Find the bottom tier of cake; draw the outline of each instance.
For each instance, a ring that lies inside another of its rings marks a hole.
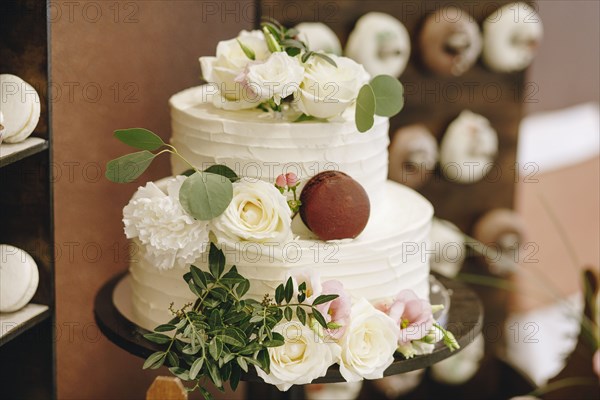
[[[249,297],[260,299],[267,293],[272,295],[276,286],[285,281],[286,276],[310,269],[319,274],[322,281],[333,279],[339,280],[350,293],[376,302],[393,296],[402,289],[413,289],[420,297],[427,298],[429,269],[428,254],[429,233],[433,212],[431,204],[415,191],[389,180],[386,184],[386,200],[383,206],[373,210],[368,225],[360,236],[353,240],[323,242],[313,238],[297,215],[292,226],[297,239],[281,247],[259,245],[255,243],[221,244],[229,265],[236,265],[239,272],[250,281]],[[181,269],[159,270],[141,257],[133,257],[130,266],[132,281],[133,310],[138,320],[144,323],[143,327],[149,329],[166,322],[172,317],[168,309],[171,303],[178,307],[195,299],[182,277],[186,270]],[[206,270],[206,260],[199,259],[194,265]]]

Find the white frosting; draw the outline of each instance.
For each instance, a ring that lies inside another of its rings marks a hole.
[[[170,98],[172,125],[172,135],[171,142],[186,159],[199,168],[217,163],[226,165],[235,170],[239,175],[274,182],[278,174],[294,171],[303,181],[323,171],[335,169],[345,172],[361,183],[369,195],[373,208],[383,202],[384,183],[387,179],[388,159],[387,147],[389,143],[388,132],[389,123],[387,118],[376,117],[374,127],[362,134],[357,131],[354,120],[346,116],[327,122],[310,121],[298,123],[283,120],[257,109],[232,111],[217,109],[212,104],[211,88],[205,85],[184,90]],[[180,158],[172,156],[172,173],[177,174],[190,168]]]
[[[224,249],[228,262],[237,266],[238,271],[251,282],[248,296],[260,300],[265,293],[273,294],[276,286],[283,282],[287,273],[312,268],[320,273],[322,280],[337,279],[353,294],[374,302],[394,295],[401,290],[409,288],[415,291],[419,297],[427,298],[429,269],[427,247],[433,210],[431,204],[419,194],[402,185],[389,181],[382,185],[385,199],[380,210],[372,215],[364,231],[357,239],[331,242],[310,239],[298,216],[294,221],[295,233],[300,237],[286,248],[264,247],[254,244],[243,246],[238,249]],[[177,308],[195,299],[182,277],[186,269],[159,270],[141,257],[135,256],[131,262],[130,271],[132,275],[133,305],[136,316],[145,323],[145,328],[151,328],[170,319],[169,305],[172,301]],[[206,269],[206,259],[195,262],[198,267]]]

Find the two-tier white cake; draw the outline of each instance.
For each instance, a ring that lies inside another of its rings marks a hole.
[[[420,297],[427,298],[429,267],[426,249],[433,212],[429,202],[411,189],[387,180],[389,119],[376,116],[374,126],[366,133],[358,133],[352,113],[345,113],[326,122],[293,122],[275,117],[258,109],[230,111],[216,108],[207,85],[182,91],[171,98],[172,135],[171,142],[188,161],[201,168],[217,163],[227,165],[240,175],[272,182],[280,173],[295,172],[302,181],[324,170],[340,170],[351,176],[365,188],[371,203],[371,215],[366,228],[357,238],[326,242],[316,239],[297,215],[292,222],[293,240],[282,245],[247,243],[224,249],[228,262],[236,265],[240,273],[251,281],[248,296],[258,299],[273,292],[289,273],[310,269],[317,271],[323,279],[337,279],[354,295],[363,297],[372,302],[389,298],[403,289],[413,289]],[[178,307],[195,299],[182,277],[187,268],[159,269],[145,258],[136,255],[131,263],[133,305],[137,320],[149,329],[170,319],[169,305],[172,301]],[[172,158],[172,173],[178,174],[189,168],[176,158]],[[194,262],[199,268],[206,268],[205,256]],[[165,182],[158,181],[157,186],[165,191]]]

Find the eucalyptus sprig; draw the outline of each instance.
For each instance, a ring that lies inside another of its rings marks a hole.
[[[361,132],[367,132],[374,124],[374,116],[377,115],[385,117],[391,117],[399,113],[402,109],[404,105],[404,90],[402,84],[394,77],[387,75],[378,75],[369,82],[361,87],[356,102],[355,118],[357,129]]]
[[[169,153],[178,157],[191,168],[184,173],[187,177],[180,189],[179,198],[181,204],[187,213],[199,220],[210,220],[220,215],[231,202],[233,195],[232,183],[239,179],[234,171],[223,165],[214,165],[202,171],[198,169],[179,153],[175,147],[164,142],[158,135],[144,128],[129,128],[131,129],[116,130],[113,135],[122,142],[141,151],[130,153],[108,162],[105,175],[108,180],[118,183],[130,183],[139,177],[150,165],[155,158],[162,154]]]
[[[250,287],[249,281],[238,273],[234,265],[225,273],[226,260],[222,251],[211,243],[207,272],[192,265],[184,277],[190,289],[198,299],[192,304],[187,304],[178,310],[171,310],[175,316],[168,323],[155,327],[154,332],[143,335],[147,340],[165,346],[164,350],[153,353],[146,359],[143,368],[156,369],[164,365],[168,366],[171,373],[186,382],[190,382],[189,391],[198,389],[206,399],[213,398],[204,386],[208,380],[221,390],[228,381],[233,391],[237,388],[242,372],[247,372],[252,364],[269,374],[270,364],[268,348],[280,346],[285,343],[283,336],[272,329],[284,319],[290,321],[295,317],[303,324],[313,323],[313,319],[323,327],[327,327],[324,317],[315,306],[334,300],[338,295],[320,295],[310,304],[305,303],[307,296],[305,282],[295,288],[291,278],[276,288],[274,300],[267,295],[260,301],[244,298]]]

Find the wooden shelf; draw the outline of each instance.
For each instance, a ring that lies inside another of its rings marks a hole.
[[[48,149],[49,145],[48,141],[37,137],[29,137],[22,142],[13,144],[3,142],[0,146],[0,167],[3,167],[27,157],[38,153]]]
[[[48,318],[51,314],[49,306],[30,303],[23,308],[15,312],[9,313],[0,313],[0,347],[7,343],[29,329]]]

